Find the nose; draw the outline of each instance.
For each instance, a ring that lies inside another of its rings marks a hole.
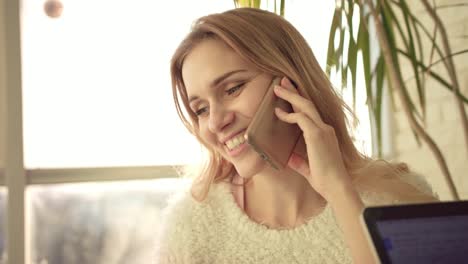
[[[221,106],[215,107],[211,106],[209,116],[209,130],[213,133],[217,133],[221,131],[231,123],[234,119],[234,113],[225,108]]]

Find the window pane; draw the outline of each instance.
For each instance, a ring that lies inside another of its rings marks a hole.
[[[173,107],[169,72],[169,60],[178,43],[189,30],[194,19],[204,14],[222,11],[233,7],[233,1],[187,0],[156,1],[144,0],[95,0],[63,1],[63,12],[61,17],[53,19],[44,14],[43,1],[23,0],[22,9],[22,26],[24,125],[25,163],[27,167],[57,167],[158,165],[177,164],[191,162],[199,156],[199,146],[183,128]]]
[[[137,264],[150,263],[154,257],[156,229],[160,221],[161,210],[166,204],[167,197],[182,185],[183,179],[158,179],[160,180],[127,182],[72,184],[49,186],[39,186],[29,187],[27,191],[27,200],[30,211],[31,251],[32,263],[38,263],[59,264],[63,263],[72,264],[100,263],[111,264],[130,263]]]
[[[220,1],[209,0],[195,1],[185,0],[159,1],[141,0],[129,1],[97,0],[65,1],[61,17],[53,19],[44,14],[43,1],[23,0],[22,11],[24,129],[25,163],[28,168],[47,167],[119,166],[161,165],[197,162],[200,156],[199,145],[184,129],[177,116],[172,101],[168,66],[170,58],[176,46],[188,31],[192,22],[200,16],[233,8],[233,2],[228,0]],[[290,1],[286,7],[286,18],[297,27],[308,41],[321,65],[325,66],[328,35],[329,25],[334,9],[334,1]],[[368,115],[361,116],[361,124],[368,124]]]

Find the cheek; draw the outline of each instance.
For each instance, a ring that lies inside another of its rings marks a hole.
[[[214,144],[216,140],[215,136],[208,128],[208,123],[206,123],[200,122],[199,127],[199,136],[204,143],[209,145],[213,145]]]
[[[247,109],[246,115],[251,118],[254,116],[258,109],[262,101],[264,94],[256,91],[254,91],[248,95],[245,96],[245,100],[242,100],[242,104],[244,105],[243,109]]]

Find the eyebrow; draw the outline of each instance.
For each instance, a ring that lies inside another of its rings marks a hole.
[[[215,87],[221,83],[223,81],[232,75],[241,72],[245,72],[248,70],[242,69],[238,69],[240,70],[235,70],[227,72],[218,77],[211,82],[210,87]],[[189,103],[195,100],[199,99],[199,97],[195,95],[196,96],[190,96],[189,99]]]

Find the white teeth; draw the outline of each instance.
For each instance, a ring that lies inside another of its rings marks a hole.
[[[240,145],[245,142],[245,139],[243,135],[239,135],[235,137],[227,141],[226,141],[225,145],[227,146],[229,150],[232,150]]]

